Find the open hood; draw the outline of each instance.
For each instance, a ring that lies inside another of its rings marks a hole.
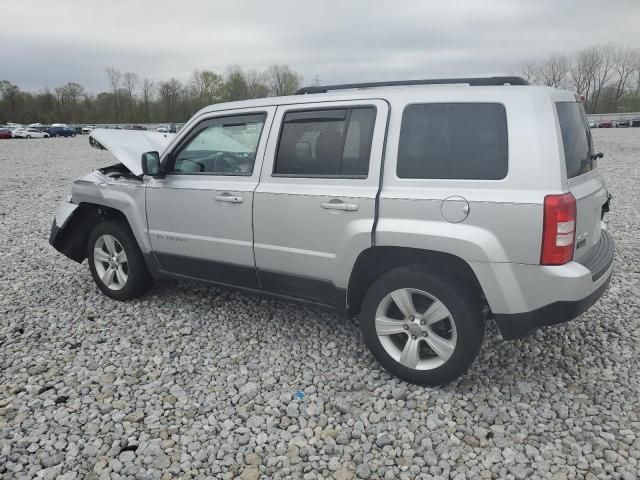
[[[165,133],[150,131],[109,129],[94,129],[90,135],[89,140],[92,147],[107,150],[115,156],[117,160],[130,170],[135,175],[142,175],[141,158],[143,153],[151,151],[157,151],[162,155],[163,152],[176,135],[171,133]]]

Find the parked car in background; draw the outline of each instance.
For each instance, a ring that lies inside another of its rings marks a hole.
[[[627,118],[619,121],[617,126],[621,128],[625,128],[630,127],[630,123],[631,123],[630,119]]]
[[[12,137],[12,131],[6,128],[0,128],[0,139],[11,139]]]
[[[168,133],[170,132],[170,128],[169,125],[159,125],[156,129],[156,131],[163,133]]]
[[[83,126],[81,130],[82,134],[90,134],[95,128],[95,126],[93,125],[89,125],[87,126]]]
[[[599,122],[599,128],[614,128],[614,122],[611,120],[604,120]]]
[[[14,130],[13,134],[14,138],[25,138],[29,139],[34,138],[48,138],[50,137],[49,133],[40,130],[36,128],[21,128]]]
[[[164,276],[208,282],[328,306],[358,317],[365,343],[382,366],[406,381],[429,385],[447,383],[465,372],[482,347],[486,317],[494,319],[504,339],[518,339],[541,327],[571,320],[592,306],[606,290],[613,271],[614,241],[601,220],[609,209],[609,195],[594,152],[582,104],[573,92],[530,85],[517,77],[471,79],[400,82],[307,87],[295,95],[212,105],[199,111],[179,134],[98,129],[91,134],[92,145],[111,151],[121,163],[89,173],[75,182],[68,198],[57,207],[49,242],[58,250],[79,263],[86,259],[97,287],[108,296],[122,301],[143,295],[155,279]],[[66,288],[87,290],[71,281]],[[435,82],[457,85],[430,87]]]
[[[75,131],[69,128],[65,127],[52,126],[44,130],[52,137],[71,137],[76,136]]]
[[[630,122],[630,126],[633,127],[640,127],[640,117],[636,118],[633,118]]]
[[[599,127],[599,123],[598,122],[594,120],[590,120],[589,123],[589,127],[592,128],[597,128]]]
[[[146,127],[138,125],[131,125],[127,127],[127,129],[132,130],[146,131],[147,129]]]

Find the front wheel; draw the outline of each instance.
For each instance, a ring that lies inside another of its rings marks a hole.
[[[381,365],[390,372],[402,379],[411,383],[433,386],[445,384],[464,374],[477,356],[483,340],[484,324],[478,304],[467,287],[453,279],[408,267],[393,270],[385,274],[372,285],[365,297],[361,311],[361,328],[367,346]]]
[[[91,273],[96,284],[104,294],[118,300],[126,300],[141,296],[152,286],[152,278],[146,266],[144,259],[135,239],[129,228],[122,222],[112,220],[100,223],[94,228],[89,237],[87,256]]]

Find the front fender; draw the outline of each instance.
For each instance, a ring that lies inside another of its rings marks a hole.
[[[151,247],[149,239],[146,233],[147,229],[145,207],[145,184],[139,180],[118,179],[114,180],[96,171],[74,182],[72,190],[73,201],[79,204],[85,203],[112,208],[120,212],[124,215],[143,254],[151,253]]]

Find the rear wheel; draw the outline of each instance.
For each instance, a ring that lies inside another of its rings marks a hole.
[[[483,340],[484,324],[480,311],[470,292],[464,285],[450,278],[436,275],[407,267],[388,272],[372,285],[365,297],[361,311],[361,327],[366,344],[381,365],[395,375],[411,383],[434,386],[449,382],[465,373],[477,355]]]
[[[96,284],[104,294],[118,300],[125,300],[135,298],[144,294],[152,284],[152,278],[148,271],[144,259],[135,239],[127,225],[119,221],[108,221],[97,224],[89,237],[87,256],[91,273]]]

